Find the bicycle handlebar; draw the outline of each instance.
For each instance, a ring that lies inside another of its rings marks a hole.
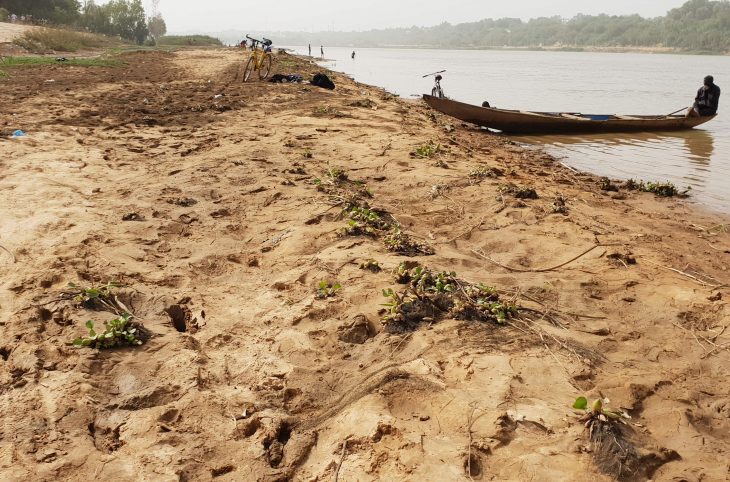
[[[443,70],[429,74],[423,75],[423,78],[429,77],[430,76],[434,76],[443,73],[447,72],[445,71],[447,70]]]
[[[255,43],[259,43],[263,45],[268,46],[272,45],[273,43],[271,40],[264,38],[261,40],[254,38],[247,34],[246,37],[248,39]]]

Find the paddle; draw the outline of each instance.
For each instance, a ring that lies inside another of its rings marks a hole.
[[[689,107],[683,107],[679,109],[678,110],[673,112],[669,114],[666,115],[669,116],[670,116],[678,113],[682,111],[687,109]]]
[[[442,70],[440,71],[425,75],[423,75],[423,79],[424,78],[435,75],[446,72],[446,70]]]

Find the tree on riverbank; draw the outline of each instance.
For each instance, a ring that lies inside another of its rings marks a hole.
[[[150,33],[148,22],[141,0],[111,0],[104,4],[98,4],[93,0],[84,0],[83,4],[76,0],[0,0],[0,7],[18,16],[31,16],[33,22],[76,27],[80,27],[87,31],[118,37],[141,44],[146,40]],[[155,30],[159,35],[163,35],[166,30],[164,20],[160,14],[156,13],[150,20],[150,26],[154,26]]]

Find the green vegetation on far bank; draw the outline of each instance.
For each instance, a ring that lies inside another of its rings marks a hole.
[[[431,27],[398,28],[355,32],[283,33],[276,36],[276,44],[291,45],[321,44],[333,46],[388,47],[409,47],[463,49],[512,48],[535,48],[575,50],[586,48],[624,48],[631,49],[652,48],[709,53],[730,53],[730,0],[690,0],[680,7],[669,11],[665,16],[649,19],[636,15],[611,16],[607,15],[579,15],[568,20],[557,16],[536,18],[525,21],[518,18],[487,19],[479,21],[454,25],[446,23]]]

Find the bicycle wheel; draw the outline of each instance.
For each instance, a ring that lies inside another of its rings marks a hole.
[[[243,82],[248,82],[256,66],[255,57],[252,55],[247,62],[243,72]]]
[[[259,79],[264,80],[268,77],[271,71],[272,65],[272,57],[270,54],[266,54],[262,60],[259,71]]]

